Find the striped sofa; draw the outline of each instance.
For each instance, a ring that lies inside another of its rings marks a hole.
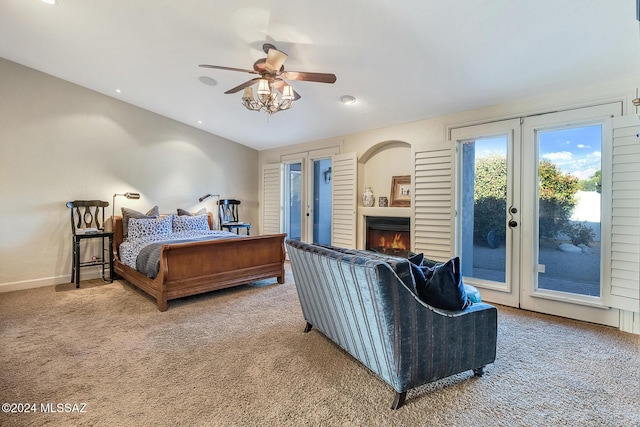
[[[396,391],[391,409],[398,409],[405,403],[407,390],[471,369],[476,376],[482,376],[485,366],[495,360],[497,331],[497,309],[487,303],[476,303],[462,311],[447,311],[434,308],[422,302],[414,291],[415,284],[407,260],[369,252],[309,244],[288,239],[286,243],[302,311],[307,324],[305,332],[309,332],[313,326],[372,371]]]

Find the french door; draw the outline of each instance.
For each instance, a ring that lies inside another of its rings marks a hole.
[[[285,167],[284,194],[284,226],[289,238],[306,242],[326,244],[331,244],[332,204],[332,157],[315,158],[306,156],[298,159],[290,159],[284,162]]]
[[[620,114],[620,104],[606,105],[480,125],[452,130],[451,138],[457,145],[457,231],[456,253],[461,255],[463,276],[466,282],[480,288],[486,300],[546,313],[604,324],[618,325],[617,312],[604,306],[602,296],[609,283],[605,267],[609,265],[607,248],[610,225],[607,202],[610,197],[610,183],[611,117]]]
[[[526,309],[603,324],[618,326],[619,313],[604,306],[603,294],[610,292],[611,180],[612,137],[611,118],[621,114],[621,104],[614,103],[599,106],[525,118],[522,126],[523,144],[523,174],[527,178],[522,190],[522,198],[528,203],[522,214],[523,231],[522,266],[520,306]]]
[[[457,160],[456,165],[457,181],[456,222],[456,253],[461,257],[461,267],[465,282],[480,288],[486,300],[510,306],[519,306],[521,231],[520,220],[521,202],[520,197],[521,175],[520,171],[521,153],[520,120],[508,120],[499,122],[468,127],[452,130],[451,139],[456,142]]]

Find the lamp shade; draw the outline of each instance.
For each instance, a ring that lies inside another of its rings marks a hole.
[[[253,100],[253,89],[250,87],[248,87],[244,89],[244,92],[242,98],[244,100]]]
[[[283,92],[282,99],[285,100],[292,100],[294,99],[294,95],[292,87],[289,85],[284,85],[282,94]]]
[[[257,91],[258,95],[269,95],[271,91],[269,85],[269,81],[266,79],[260,79],[259,82],[258,89]]]

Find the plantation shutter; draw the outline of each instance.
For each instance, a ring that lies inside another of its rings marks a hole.
[[[262,172],[262,234],[275,234],[284,232],[283,198],[283,189],[284,165],[279,163],[264,165]]]
[[[637,115],[613,118],[612,188],[611,221],[611,284],[609,306],[640,314],[640,171],[640,142],[638,135],[640,119]]]
[[[355,153],[332,155],[332,245],[347,248],[356,248],[356,211],[357,185],[357,159]]]
[[[445,261],[453,255],[454,243],[454,167],[453,144],[447,146],[443,144],[441,148],[415,152],[414,163],[413,191],[414,197],[412,205],[414,206],[414,231],[412,247],[414,252],[423,252],[428,258]]]

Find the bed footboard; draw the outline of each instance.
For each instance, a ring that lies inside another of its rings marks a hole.
[[[208,241],[168,244],[162,247],[160,257],[160,268],[156,279],[151,279],[122,263],[116,254],[115,273],[155,298],[159,311],[166,311],[168,307],[168,300],[249,283],[263,279],[276,278],[279,283],[284,283],[284,265],[285,257],[284,240],[287,234],[274,234]],[[123,240],[118,235],[119,218],[116,218],[116,238],[114,244]]]

